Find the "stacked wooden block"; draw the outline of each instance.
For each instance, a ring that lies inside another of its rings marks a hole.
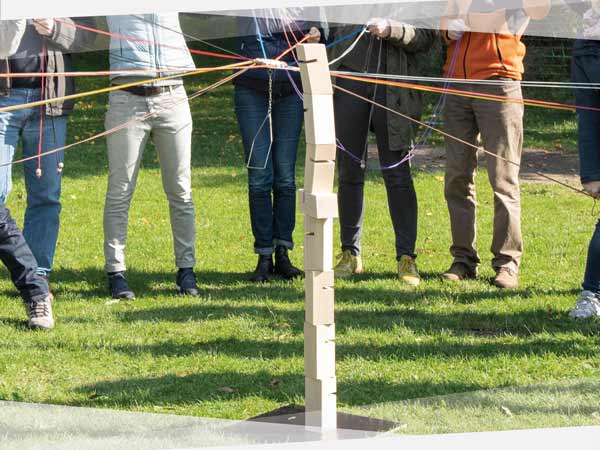
[[[334,305],[333,240],[333,220],[338,216],[337,197],[333,192],[335,171],[336,141],[333,101],[333,90],[325,46],[318,44],[306,44],[298,46],[304,96],[306,140],[307,146],[304,189],[299,192],[300,207],[305,216],[304,265],[306,276],[306,295],[304,335],[305,374],[306,425],[329,429],[337,428],[336,398],[337,384],[335,370],[335,328]]]

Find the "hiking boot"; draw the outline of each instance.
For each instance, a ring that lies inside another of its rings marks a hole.
[[[418,272],[415,260],[413,257],[407,255],[403,255],[398,263],[398,271],[399,279],[404,283],[410,286],[417,286],[421,283],[421,278]]]
[[[52,311],[52,302],[49,295],[42,299],[43,300],[26,302],[25,306],[28,317],[28,326],[30,329],[45,330],[53,329],[55,324]]]
[[[124,272],[117,272],[108,274],[109,280],[109,290],[111,294],[113,299],[134,300],[135,298],[134,292],[130,289],[125,278]]]
[[[600,299],[598,295],[590,291],[583,291],[580,296],[574,309],[570,312],[569,317],[576,319],[585,319],[595,317],[600,318]]]
[[[517,272],[507,267],[502,267],[497,270],[496,276],[492,283],[496,287],[502,289],[515,289],[519,286],[518,276]]]
[[[275,258],[274,273],[284,278],[289,280],[301,277],[303,276],[303,272],[292,264],[289,258],[288,249],[282,246],[278,246],[275,251]]]
[[[250,279],[251,282],[256,283],[265,283],[269,281],[272,274],[273,274],[274,268],[272,255],[259,255],[257,266],[255,270]]]
[[[182,268],[178,270],[176,278],[176,286],[179,294],[185,296],[199,296],[199,290],[197,284],[197,280],[193,268]]]
[[[360,274],[364,272],[362,263],[362,259],[360,255],[353,255],[350,250],[344,250],[341,255],[337,264],[334,269],[336,279],[337,278],[348,278],[355,274]]]
[[[472,279],[476,278],[477,274],[477,270],[469,266],[465,263],[461,262],[454,262],[448,270],[442,275],[442,279],[453,282],[457,282],[462,281],[466,279]]]

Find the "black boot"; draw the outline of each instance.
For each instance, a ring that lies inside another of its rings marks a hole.
[[[277,246],[275,253],[275,273],[279,275],[285,279],[291,279],[298,278],[303,276],[303,272],[299,269],[293,266],[289,258],[287,248],[281,246]]]
[[[273,272],[273,262],[272,255],[259,255],[258,263],[256,268],[250,279],[251,282],[258,283],[264,283],[268,282]]]

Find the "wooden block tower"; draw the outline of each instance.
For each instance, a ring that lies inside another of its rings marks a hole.
[[[335,352],[334,284],[333,261],[333,220],[338,216],[337,197],[333,192],[335,171],[336,143],[333,100],[333,90],[325,46],[318,44],[302,44],[298,48],[304,96],[306,140],[307,145],[304,188],[299,193],[300,207],[305,216],[304,263],[306,274],[306,293],[304,337],[306,425],[332,431],[337,428]]]

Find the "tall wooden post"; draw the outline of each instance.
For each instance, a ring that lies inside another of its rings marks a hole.
[[[306,274],[306,287],[304,340],[306,425],[329,430],[337,429],[337,413],[336,402],[337,382],[335,370],[335,328],[334,305],[333,240],[333,220],[338,217],[337,197],[333,192],[335,171],[336,139],[333,100],[333,90],[325,46],[320,44],[302,44],[298,48],[304,96],[306,141],[307,145],[304,189],[299,192],[300,207],[305,216],[304,263]]]

